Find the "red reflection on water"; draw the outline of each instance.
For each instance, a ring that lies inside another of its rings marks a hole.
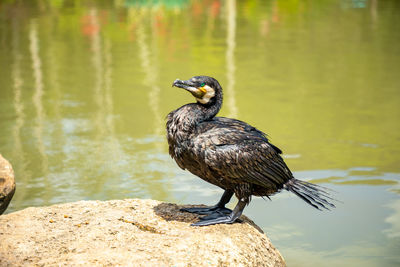
[[[96,24],[96,19],[93,14],[87,14],[89,15],[84,15],[81,20],[81,31],[83,35],[91,37],[92,36],[96,35],[100,30],[100,26],[97,22]]]
[[[216,18],[219,14],[221,9],[221,5],[220,1],[216,0],[217,1],[213,1],[210,8],[210,15],[214,18]]]

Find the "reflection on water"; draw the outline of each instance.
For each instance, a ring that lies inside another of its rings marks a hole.
[[[111,84],[110,79],[111,79],[109,71],[105,71],[104,61],[110,61],[110,56],[107,55],[107,50],[103,47],[103,43],[108,43],[101,38],[101,27],[99,21],[98,12],[96,8],[91,8],[87,17],[87,24],[91,30],[86,31],[90,41],[92,56],[92,61],[94,73],[94,84],[93,93],[94,103],[96,104],[94,122],[94,128],[95,134],[94,139],[96,144],[99,144],[95,150],[94,154],[95,158],[94,162],[96,163],[93,167],[101,169],[108,165],[110,167],[114,165],[114,161],[119,159],[117,151],[119,147],[113,134],[113,126],[112,121],[110,121],[112,109],[112,99],[106,99],[111,97],[109,93]],[[108,176],[101,175],[91,190],[91,194],[94,194],[102,189]],[[110,168],[112,174],[114,171]],[[106,84],[107,79],[108,79],[108,83]]]
[[[386,223],[390,224],[390,228],[383,231],[388,236],[388,238],[398,240],[400,237],[400,200],[395,200],[386,206],[393,210],[393,213],[385,219]]]
[[[45,152],[45,148],[43,140],[43,125],[46,118],[44,112],[42,103],[43,93],[43,79],[42,66],[41,59],[39,55],[39,43],[37,29],[37,24],[35,20],[31,20],[29,31],[30,50],[32,63],[32,67],[34,80],[34,93],[32,99],[33,104],[35,108],[36,113],[35,126],[33,129],[33,134],[36,140],[37,146],[38,151],[41,158],[41,168],[42,173],[46,173],[48,168],[48,160],[47,156]]]
[[[145,30],[145,22],[144,18],[150,15],[147,9],[142,11],[139,15],[139,20],[137,23],[137,32],[138,44],[140,51],[141,66],[143,70],[145,77],[143,81],[143,86],[148,90],[149,106],[152,111],[154,118],[154,122],[153,129],[155,129],[154,135],[161,135],[163,131],[163,122],[160,113],[159,109],[160,103],[159,97],[160,93],[160,87],[156,84],[159,79],[158,70],[151,61],[150,56],[151,58],[149,46],[147,43],[147,36]],[[154,27],[155,21],[150,21],[151,25],[152,23],[151,31],[154,35]],[[155,38],[152,39],[155,41]],[[152,47],[154,48],[154,44]]]
[[[399,4],[395,1],[248,1],[181,1],[32,1],[28,3],[15,1],[0,4],[0,132],[0,152],[14,164],[18,188],[8,212],[28,207],[85,199],[150,198],[181,203],[216,203],[222,191],[179,169],[168,155],[164,132],[166,113],[194,99],[187,93],[171,86],[172,80],[204,74],[216,77],[224,88],[225,100],[221,115],[237,117],[248,122],[269,134],[273,143],[284,149],[286,161],[297,177],[327,186],[335,190],[340,202],[336,210],[323,213],[313,210],[293,196],[285,192],[272,197],[273,202],[255,198],[245,213],[261,226],[286,258],[289,266],[395,266],[400,264],[400,212],[399,208],[400,154],[400,94],[398,88],[400,57]]]
[[[236,0],[228,0],[226,3],[227,8],[226,12],[227,22],[226,21],[227,27],[227,34],[226,41],[227,45],[226,54],[226,71],[227,81],[225,89],[225,95],[226,103],[229,109],[228,117],[237,117],[238,113],[235,98],[235,93],[234,89],[235,83],[235,61],[234,57],[235,43],[236,19]]]
[[[14,93],[14,97],[13,101],[16,117],[13,128],[13,146],[12,157],[22,163],[19,167],[19,169],[21,176],[26,177],[28,174],[26,170],[26,163],[25,153],[23,149],[23,144],[21,138],[21,130],[24,124],[25,117],[24,110],[24,104],[22,101],[22,92],[23,80],[21,72],[21,67],[22,55],[20,51],[20,34],[19,23],[17,19],[13,19],[12,22],[12,50],[13,62],[11,70],[12,82],[12,86]],[[23,195],[24,190],[22,189],[20,194]]]
[[[13,58],[12,71],[11,76],[12,74],[14,97],[13,101],[16,117],[13,131],[14,147],[14,157],[21,157],[20,160],[24,162],[21,138],[21,129],[24,124],[24,107],[22,101],[21,102],[23,80],[21,74],[21,58],[22,56],[19,50],[19,38],[18,20],[13,20],[12,25],[12,48],[13,46],[12,54]]]

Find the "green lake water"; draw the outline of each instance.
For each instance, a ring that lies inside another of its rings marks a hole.
[[[283,255],[289,266],[400,266],[400,1],[390,0],[227,1],[132,1],[68,1],[64,0],[18,1],[7,0],[0,3],[0,153],[13,164],[18,188],[7,213],[30,207],[82,200],[100,199],[148,198],[177,203],[193,203],[215,204],[222,194],[221,190],[180,169],[169,156],[165,135],[165,116],[172,110],[194,100],[189,93],[170,86],[176,78],[187,79],[195,75],[209,75],[218,79],[224,88],[225,100],[220,115],[233,117],[246,121],[269,135],[272,142],[284,151],[285,160],[297,178],[309,180],[335,190],[335,197],[341,201],[333,211],[321,212],[312,208],[292,194],[283,192],[272,197],[272,201],[255,198],[244,212],[260,226]]]

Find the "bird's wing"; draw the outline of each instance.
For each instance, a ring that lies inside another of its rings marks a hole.
[[[197,134],[193,141],[194,147],[198,152],[199,158],[205,162],[209,168],[223,177],[229,177],[229,179],[238,183],[247,182],[269,188],[280,189],[284,183],[293,177],[290,171],[279,154],[281,151],[270,143],[263,133],[245,123],[241,122],[234,127],[229,123],[209,123],[204,127],[202,132]],[[241,127],[247,125],[252,128]],[[232,123],[237,123],[236,120]]]
[[[242,121],[236,119],[221,117],[214,117],[212,120],[203,122],[198,126],[197,131],[198,129],[197,135],[210,130],[217,128],[221,129],[221,128],[234,130],[238,134],[250,135],[254,137],[257,137],[264,140],[268,142],[268,139],[266,134],[252,126]],[[269,144],[278,154],[282,153],[281,149],[269,143]]]

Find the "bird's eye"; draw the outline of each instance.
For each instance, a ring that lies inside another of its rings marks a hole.
[[[199,86],[204,87],[205,85],[205,83],[201,83],[201,85]]]

